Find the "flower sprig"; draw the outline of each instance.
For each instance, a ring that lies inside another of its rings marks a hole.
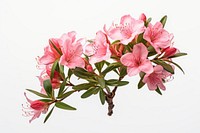
[[[42,98],[34,101],[30,100],[24,92],[25,96],[28,102],[26,106],[23,104],[23,111],[25,116],[33,116],[29,122],[39,117],[41,113],[47,114],[44,122],[46,122],[52,113],[55,107],[66,110],[75,110],[77,109],[63,101],[75,93],[81,93],[81,98],[86,98],[92,95],[99,95],[101,104],[108,103],[108,115],[112,116],[114,106],[113,99],[118,88],[127,85],[130,81],[125,81],[124,77],[128,75],[129,77],[139,75],[140,79],[137,86],[140,90],[146,83],[149,90],[154,91],[162,95],[162,91],[166,90],[164,83],[168,81],[173,76],[176,66],[184,73],[183,69],[178,64],[173,61],[174,58],[186,55],[188,54],[181,52],[173,46],[173,35],[164,29],[167,20],[167,16],[164,16],[160,21],[153,24],[151,22],[151,18],[147,19],[145,15],[141,14],[140,18],[136,19],[129,15],[122,16],[119,24],[112,23],[112,25],[107,29],[105,24],[103,30],[104,31],[98,31],[94,39],[89,40],[81,39],[76,40],[76,32],[72,31],[62,35],[60,38],[53,38],[49,39],[49,44],[44,49],[44,55],[37,58],[38,68],[42,72],[38,78],[40,82],[41,90],[40,92],[30,89],[26,90]],[[116,76],[109,80],[106,75],[114,73]],[[72,79],[81,80],[81,83],[75,84]],[[50,112],[47,111],[51,107]]]

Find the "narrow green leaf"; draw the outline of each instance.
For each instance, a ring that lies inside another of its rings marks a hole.
[[[101,73],[104,75],[105,75],[109,72],[121,66],[121,64],[117,62],[115,63],[109,64],[107,68]]]
[[[54,109],[54,106],[50,111],[45,118],[44,123],[48,120],[52,113]]]
[[[70,68],[68,71],[68,78],[70,79],[73,73],[73,72]]]
[[[52,99],[39,99],[39,101],[45,102],[49,103],[47,102],[52,102]]]
[[[168,64],[161,60],[153,60],[153,62],[157,64],[162,66],[164,69],[172,74],[174,74],[174,70],[171,65]]]
[[[111,80],[107,80],[106,83],[107,85],[112,86],[123,86],[128,84],[130,82],[126,81],[120,81],[117,79],[109,79]]]
[[[145,23],[146,28],[150,22],[151,22],[152,18],[148,18]]]
[[[52,69],[51,67],[51,71],[50,78],[53,79],[54,75],[54,73],[57,67],[58,67],[58,63],[59,59],[57,59],[53,64]]]
[[[105,88],[105,81],[103,77],[97,77],[98,82],[102,89]]]
[[[104,95],[103,89],[100,89],[99,94],[100,100],[103,106],[105,103],[105,99],[106,101],[105,93]]]
[[[101,71],[103,67],[105,62],[104,61],[100,61],[102,62],[95,63],[95,65],[99,73],[101,73]]]
[[[57,108],[68,110],[75,110],[77,109],[65,103],[61,102],[56,102],[55,105]]]
[[[121,40],[117,40],[113,42],[111,43],[113,44],[121,42],[119,41]]]
[[[59,71],[63,78],[64,76],[65,78],[64,69],[64,65],[59,65]]]
[[[80,78],[87,79],[95,76],[93,75],[95,74],[87,72],[85,69],[77,67],[77,69],[76,67],[73,71],[74,75],[75,75]]]
[[[66,92],[65,93],[57,97],[58,98],[66,99],[64,98],[66,98],[75,92],[74,90]]]
[[[146,84],[142,81],[145,75],[145,73],[144,72],[140,72],[140,80],[138,84],[138,89],[140,89]]]
[[[67,80],[67,79],[66,77],[62,83],[61,82],[60,88],[58,93],[58,97],[63,94],[64,90],[66,86]]]
[[[81,98],[86,98],[92,95],[93,94],[94,94],[95,89],[96,91],[96,87],[92,87],[89,89],[81,95]]]
[[[79,90],[77,91],[82,90],[86,90],[93,86],[94,86],[94,84],[88,83],[84,83],[71,87],[75,90]]]
[[[52,95],[52,87],[50,79],[45,80],[43,82],[43,86],[45,90],[49,97],[53,96]]]
[[[187,53],[177,53],[174,55],[169,57],[169,58],[173,58],[183,56],[187,55]]]
[[[176,63],[172,61],[166,60],[166,61],[171,63],[178,67],[183,73],[184,75],[185,73],[184,71],[181,67],[181,66]]]
[[[167,19],[167,15],[163,16],[163,18],[159,21],[162,23],[163,27],[165,26]]]
[[[50,98],[46,95],[41,93],[30,89],[25,89],[28,91],[38,96],[45,98]]]
[[[123,66],[121,66],[120,69],[120,77],[125,77],[123,76],[127,75],[127,67]]]
[[[148,49],[149,53],[148,52],[148,57],[152,56],[156,54],[157,54],[157,53],[154,48],[154,47],[150,45],[147,49]]]
[[[162,94],[159,88],[157,86],[157,89],[155,90],[158,94],[162,95]]]

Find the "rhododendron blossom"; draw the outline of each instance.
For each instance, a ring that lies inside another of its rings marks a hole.
[[[81,39],[77,41],[75,41],[76,37],[75,38],[76,34],[75,32],[70,32],[68,33],[63,35],[60,40],[59,42],[61,46],[61,48],[63,55],[61,57],[60,62],[61,64],[66,66],[70,68],[81,67],[83,68],[85,66],[84,61],[81,56],[83,52],[82,44],[81,43]]]
[[[122,17],[119,25],[113,23],[111,27],[107,30],[105,25],[104,27],[104,30],[109,37],[114,40],[120,40],[122,44],[127,44],[132,41],[135,37],[137,35],[143,32],[144,32],[145,28],[144,23],[145,22],[141,20],[137,20],[130,16],[130,15],[126,15]]]
[[[58,44],[58,39],[54,38],[50,39],[49,40],[49,45],[45,47],[44,51],[44,55],[41,57],[39,57],[38,62],[39,65],[47,65],[51,64],[55,62],[55,60],[59,59],[61,55],[62,54],[58,52],[60,51],[61,53],[59,42]]]
[[[40,92],[30,89],[26,90],[40,97],[39,99],[33,101],[28,98],[24,92],[24,94],[27,100],[27,106],[23,106],[23,111],[25,116],[30,116],[32,117],[29,122],[37,118],[42,114],[48,113],[44,119],[44,123],[49,119],[53,111],[57,108],[65,110],[76,110],[76,108],[65,102],[70,102],[71,95],[77,93],[81,94],[81,98],[87,98],[94,95],[98,96],[102,105],[107,103],[108,107],[108,114],[110,117],[113,113],[114,104],[113,100],[119,87],[123,87],[129,83],[125,77],[138,75],[139,78],[137,88],[140,89],[147,84],[148,89],[162,95],[162,90],[166,90],[165,83],[170,80],[174,73],[176,66],[184,73],[183,69],[178,64],[173,61],[173,58],[183,56],[188,54],[180,52],[177,48],[175,48],[172,44],[173,35],[168,32],[164,27],[167,19],[167,16],[162,17],[160,21],[156,22],[154,26],[151,23],[151,18],[147,18],[146,14],[141,14],[137,20],[129,15],[122,16],[119,24],[113,24],[108,30],[104,24],[104,33],[101,28],[90,40],[80,39],[76,40],[76,31],[69,32],[56,39],[49,39],[49,45],[45,47],[44,54],[42,57],[37,58],[39,71],[41,71],[38,77],[42,89]],[[127,89],[121,89],[122,91]],[[129,86],[134,88],[134,86]]]
[[[97,31],[96,37],[97,38],[95,38],[93,43],[87,45],[86,47],[85,54],[89,56],[91,55],[89,62],[93,64],[97,62],[103,61],[104,60],[108,60],[110,58],[111,54],[109,47],[110,44],[109,43],[105,34],[101,31],[99,31],[98,33]]]
[[[148,74],[152,72],[153,71],[153,67],[150,61],[150,60],[147,59],[148,52],[146,46],[145,48],[144,44],[140,43],[138,44],[136,44],[133,48],[133,49],[132,53],[128,53],[124,55],[121,57],[121,61],[123,65],[127,66],[127,72],[129,76],[132,76],[137,74],[142,71],[143,72],[148,73]]]
[[[158,65],[154,67],[154,71],[150,74],[146,74],[144,77],[143,81],[145,84],[146,82],[149,89],[150,90],[157,90],[155,89],[159,88],[163,90],[165,90],[166,89],[163,83],[163,80],[172,74],[170,74],[170,73],[163,69],[164,68],[160,65]]]
[[[30,124],[32,121],[33,120],[37,118],[41,115],[41,113],[45,114],[48,110],[49,105],[48,103],[37,100],[33,101],[29,99],[26,95],[26,93],[24,93],[25,97],[28,102],[27,104],[28,104],[26,108],[23,104],[23,107],[24,115],[28,117],[31,116],[33,117],[29,120]]]
[[[153,25],[150,23],[144,33],[144,39],[150,43],[154,48],[158,54],[162,53],[160,51],[161,48],[166,48],[170,46],[171,44],[171,40],[173,39],[173,35],[168,33],[163,27],[162,23],[160,22],[158,22],[154,25]]]

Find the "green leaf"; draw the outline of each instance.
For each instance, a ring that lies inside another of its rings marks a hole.
[[[157,64],[162,66],[164,69],[172,74],[174,74],[174,70],[171,65],[168,64],[161,60],[152,60],[153,62]]]
[[[173,58],[183,56],[187,55],[187,53],[177,53],[174,55],[169,57],[169,58]]]
[[[150,45],[147,49],[148,49],[149,53],[148,52],[148,57],[152,56],[156,54],[157,54],[157,53],[154,48],[154,47]]]
[[[120,81],[117,79],[109,79],[111,80],[107,80],[106,83],[107,85],[112,86],[123,86],[128,84],[130,82],[126,81]]]
[[[54,109],[54,106],[50,111],[45,118],[44,123],[48,120],[52,113]]]
[[[56,102],[55,105],[57,108],[68,110],[75,110],[77,109],[65,103],[61,102]]]
[[[64,65],[60,65],[59,70],[59,71],[63,78],[64,76],[65,78],[64,69]]]
[[[39,99],[39,101],[45,102],[49,103],[47,102],[52,102],[52,99]]]
[[[88,83],[84,83],[71,87],[75,90],[79,90],[78,91],[82,90],[86,90],[93,86],[94,86],[94,84]]]
[[[103,67],[105,62],[104,61],[100,61],[102,62],[95,63],[95,65],[99,73],[101,73],[101,71]]]
[[[70,79],[73,73],[73,72],[70,68],[68,71],[68,78]]]
[[[74,74],[75,75],[80,78],[86,79],[94,77],[94,74],[86,71],[86,70],[82,68],[76,67],[73,72]]]
[[[184,70],[180,67],[182,66],[180,66],[176,63],[172,61],[166,60],[166,61],[171,63],[178,67],[183,73],[184,74],[185,74]]]
[[[96,87],[91,87],[91,88],[86,91],[86,92],[81,95],[81,98],[86,98],[92,95],[93,94],[94,94],[95,89],[96,91]]]
[[[58,93],[58,97],[63,94],[64,90],[65,87],[67,82],[67,78],[66,77],[62,83],[61,82],[60,88]]]
[[[51,97],[52,95],[52,87],[50,79],[45,80],[43,82],[43,86],[48,96]]]
[[[167,20],[167,15],[163,16],[163,18],[159,21],[162,23],[163,27],[163,29],[165,25]]]
[[[75,92],[74,90],[70,91],[69,91],[57,97],[58,98],[66,99],[64,98],[66,98]]]
[[[28,91],[38,96],[45,98],[50,98],[46,95],[41,93],[30,89],[25,89]]]
[[[97,77],[98,82],[102,89],[105,88],[105,81],[103,77]]]
[[[140,77],[141,77],[139,82],[138,85],[138,89],[141,89],[145,84],[146,83],[142,82],[143,78],[144,78],[145,74],[144,72],[140,72]]]
[[[127,67],[123,66],[121,66],[120,69],[120,77],[125,77],[123,76],[127,75]]]
[[[151,22],[152,18],[148,18],[145,23],[146,28],[150,22]]]
[[[57,67],[58,67],[58,63],[59,59],[57,59],[53,64],[51,71],[50,78],[53,79],[54,75],[54,73]]]
[[[158,94],[162,95],[162,94],[159,88],[157,86],[157,89],[155,90]]]
[[[119,41],[121,40],[117,40],[113,42],[111,43],[113,44],[121,42]]]
[[[104,75],[105,75],[109,72],[121,66],[121,64],[117,62],[109,64],[107,68],[101,73]]]
[[[106,101],[105,93],[104,95],[103,89],[100,89],[99,94],[100,100],[103,106],[105,103],[105,99]]]

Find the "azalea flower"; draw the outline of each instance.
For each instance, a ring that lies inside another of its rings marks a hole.
[[[42,57],[38,57],[38,64],[41,65],[46,65],[53,64],[55,61],[56,60],[60,58],[62,53],[61,52],[60,46],[58,42],[59,39],[53,38],[51,39],[49,39],[49,45],[44,48],[44,55]]]
[[[59,41],[59,42],[61,46],[61,50],[63,54],[60,59],[60,64],[67,66],[69,68],[82,67],[83,69],[85,65],[84,61],[81,56],[83,52],[82,44],[81,43],[82,39],[81,39],[77,41],[75,41],[76,39],[76,32],[70,32],[66,34],[63,34],[63,35]]]
[[[160,22],[158,22],[154,25],[153,25],[150,23],[144,33],[143,38],[150,43],[150,46],[151,44],[159,55],[161,53],[160,49],[166,48],[170,46],[171,45],[171,41],[173,38],[173,34],[169,34],[163,27],[162,23]]]
[[[113,23],[111,27],[107,30],[105,24],[104,26],[104,30],[109,37],[114,40],[120,40],[122,44],[127,44],[132,41],[135,37],[137,35],[143,32],[144,32],[145,29],[144,22],[143,20],[137,20],[133,18],[129,15],[124,15],[126,16],[121,17],[120,24],[115,24]]]
[[[147,59],[148,53],[148,51],[146,47],[143,43],[139,43],[139,44],[134,45],[132,52],[133,53],[126,53],[126,54],[122,56],[120,60],[123,65],[127,66],[127,73],[130,77],[131,76],[135,75],[142,71],[143,72],[147,73],[148,74],[152,73],[153,71],[153,67],[150,61],[150,60]]]
[[[47,113],[49,105],[48,103],[37,100],[33,101],[29,99],[26,95],[26,93],[24,93],[25,96],[28,102],[26,107],[23,105],[22,104],[23,108],[24,116],[28,116],[26,117],[32,116],[32,117],[29,121],[30,124],[34,119],[38,118],[41,114],[42,112],[43,114]]]
[[[85,54],[89,56],[91,56],[89,60],[90,63],[92,64],[105,60],[109,59],[111,57],[111,53],[109,47],[110,44],[108,40],[106,35],[101,31],[98,31],[96,34],[96,36],[93,42],[93,43],[88,44],[85,49]]]
[[[172,75],[171,74],[165,70],[163,68],[161,65],[158,65],[154,67],[154,71],[150,74],[146,74],[143,79],[143,81],[145,84],[146,82],[149,89],[150,90],[157,90],[155,89],[159,88],[163,90],[166,90],[165,85],[164,87],[163,80],[164,80],[168,77]]]

